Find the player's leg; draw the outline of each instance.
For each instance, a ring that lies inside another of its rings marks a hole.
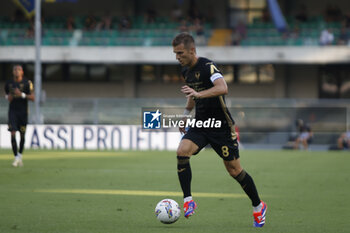
[[[17,112],[9,111],[8,128],[8,129],[11,133],[11,142],[13,153],[15,157],[14,161],[12,164],[13,167],[23,166],[22,157],[20,153],[18,153],[17,143],[16,136],[16,131],[20,131],[21,119],[19,116],[19,114]]]
[[[12,166],[16,167],[21,166],[19,167],[23,166],[22,158],[21,154],[18,153],[17,146],[16,135],[16,131],[11,131],[11,141],[13,153],[15,157],[14,162],[13,160]]]
[[[11,136],[11,145],[14,156],[17,156],[18,151],[16,137],[16,131],[20,130],[19,129],[18,127],[18,123],[17,114],[13,111],[9,111],[8,114],[8,131],[10,132]]]
[[[229,161],[225,160],[224,159],[224,163],[226,168],[228,172],[241,186],[250,199],[252,203],[253,208],[254,224],[255,227],[262,227],[265,223],[265,216],[267,207],[265,203],[261,201],[253,179],[242,167],[240,163],[240,158]]]
[[[296,139],[294,145],[294,149],[299,149],[300,139],[300,137],[296,137],[298,138]]]
[[[253,206],[258,206],[260,203],[260,199],[254,182],[252,178],[242,167],[240,163],[240,158],[229,161],[224,160],[224,164],[228,172],[241,186],[250,199],[252,203]]]
[[[190,165],[190,157],[197,152],[199,147],[189,139],[182,139],[177,150],[177,166],[178,176],[183,193],[184,201],[184,207],[185,217],[187,218],[193,214],[196,207],[196,203],[192,200],[191,187],[192,173]]]
[[[181,186],[184,196],[184,216],[187,218],[193,215],[195,210],[197,206],[195,202],[192,200],[191,187],[192,173],[190,165],[190,157],[198,153],[201,149],[207,145],[207,141],[205,137],[201,131],[190,128],[184,136],[181,141],[177,150],[178,171],[178,175]]]
[[[182,189],[184,194],[184,198],[191,196],[191,189],[190,187],[192,176],[190,164],[190,159],[191,155],[195,153],[198,149],[198,146],[190,140],[188,139],[182,139],[180,143],[177,150],[177,163],[178,175],[181,186]]]
[[[19,150],[19,154],[21,154],[22,155],[24,150],[25,138],[26,126],[24,125],[25,126],[21,126],[20,129],[20,139]]]
[[[308,141],[306,138],[302,140],[302,142],[304,150],[308,150]]]
[[[252,178],[242,167],[240,163],[239,148],[237,140],[234,133],[230,134],[224,132],[220,133],[210,133],[210,143],[216,152],[223,160],[225,167],[228,172],[241,186],[252,202],[254,219],[254,226],[258,226],[256,223],[256,214],[261,213],[263,209],[266,204],[261,201],[258,194],[255,184]],[[262,227],[265,222],[265,215],[266,207],[263,214],[264,216],[259,223]]]
[[[17,156],[18,151],[17,146],[16,135],[16,131],[11,131],[11,143],[12,149],[14,156]]]

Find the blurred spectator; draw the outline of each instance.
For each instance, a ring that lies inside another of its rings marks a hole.
[[[26,31],[26,33],[25,37],[30,38],[34,38],[35,34],[34,24],[33,20],[29,20],[29,25]]]
[[[97,24],[95,16],[91,13],[86,17],[85,22],[85,29],[88,30],[94,30],[96,27],[96,22]]]
[[[145,14],[145,22],[148,23],[154,23],[156,20],[157,13],[156,12],[154,9],[154,7],[149,7],[151,8],[148,8]]]
[[[182,32],[189,32],[189,29],[187,21],[184,19],[182,19],[178,29],[179,29],[180,34]]]
[[[75,20],[73,16],[71,15],[67,18],[66,22],[66,26],[67,30],[68,30],[70,31],[75,29],[76,27]]]
[[[339,149],[349,149],[350,147],[350,131],[348,131],[340,135],[337,141],[338,150]]]
[[[322,45],[331,45],[334,41],[334,36],[331,30],[332,29],[330,29],[325,28],[327,29],[322,30],[321,33],[319,40],[321,46]]]
[[[200,19],[198,18],[197,17],[194,21],[194,23],[191,29],[194,31],[196,36],[195,37],[196,44],[200,46],[206,44],[206,41],[204,29],[203,25]]]
[[[349,32],[348,27],[347,29],[344,25],[341,29],[340,34],[338,40],[338,45],[347,45],[349,41]]]
[[[246,24],[241,20],[239,20],[236,26],[236,29],[237,31],[240,35],[242,39],[246,37],[247,33]]]
[[[171,13],[171,17],[173,22],[180,22],[183,16],[183,13],[181,9],[178,5],[174,5],[174,6]]]
[[[298,12],[295,17],[296,20],[300,22],[304,23],[308,21],[308,17],[307,10],[306,6],[303,3],[302,6],[301,4]]]
[[[299,134],[295,141],[294,145],[294,149],[299,149],[299,145],[302,144],[304,149],[307,150],[309,145],[312,141],[313,135],[311,128],[308,124],[304,123],[305,122],[301,119],[298,119],[296,122],[296,126],[298,130]]]
[[[231,45],[235,46],[240,45],[240,43],[242,39],[242,37],[240,33],[234,28],[233,27],[229,43],[229,45]]]
[[[300,34],[300,29],[298,25],[295,25],[293,29],[289,34],[289,38],[294,39],[295,39],[299,38]]]
[[[112,22],[112,18],[110,14],[111,13],[106,13],[102,18],[100,22],[97,25],[97,29],[100,30],[110,30],[111,28]]]
[[[119,24],[119,29],[123,30],[128,29],[132,28],[131,27],[131,21],[129,17],[129,15],[128,17],[125,13],[120,19]]]

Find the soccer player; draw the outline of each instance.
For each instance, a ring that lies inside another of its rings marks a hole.
[[[191,190],[191,180],[192,176],[190,164],[190,157],[196,154],[209,143],[217,154],[222,158],[227,171],[241,186],[252,202],[253,210],[253,227],[262,227],[265,223],[265,217],[267,206],[259,197],[256,187],[252,178],[242,167],[240,162],[237,138],[234,128],[234,122],[226,106],[224,95],[228,93],[227,85],[221,73],[215,64],[209,59],[202,57],[197,57],[195,43],[193,37],[187,33],[180,33],[172,40],[173,51],[176,55],[176,58],[183,68],[182,74],[187,84],[180,89],[187,96],[187,102],[184,115],[188,115],[194,107],[196,111],[195,120],[207,120],[209,118],[222,121],[221,127],[204,128],[192,127],[187,130],[184,128],[180,128],[180,132],[185,133],[177,149],[178,176],[184,196],[184,207],[185,217],[187,218],[193,215],[197,205],[192,199]]]
[[[24,148],[26,127],[28,120],[28,100],[34,101],[35,97],[33,90],[33,85],[31,81],[24,78],[24,74],[23,69],[21,65],[13,65],[13,79],[6,82],[5,87],[6,98],[9,102],[8,121],[8,129],[11,133],[11,140],[12,148],[15,158],[12,164],[14,167],[23,166],[22,155]],[[20,136],[19,151],[17,148],[16,131],[20,131]]]

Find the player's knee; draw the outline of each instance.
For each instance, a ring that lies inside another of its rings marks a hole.
[[[183,157],[183,156],[185,157],[189,157],[191,156],[191,152],[189,148],[183,147],[179,147],[177,150],[177,156],[180,157],[178,156]]]
[[[234,178],[235,178],[240,175],[243,170],[244,169],[240,166],[236,167],[237,166],[228,166],[227,169],[227,171],[231,177],[232,176]]]
[[[229,175],[236,179],[237,175],[238,177],[242,171],[242,169],[237,169],[233,168],[235,169],[231,169],[228,171]]]

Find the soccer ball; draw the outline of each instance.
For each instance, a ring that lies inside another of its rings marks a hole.
[[[157,219],[161,222],[165,224],[170,224],[176,222],[179,218],[181,214],[181,211],[179,206],[177,202],[171,199],[163,199],[156,205],[155,212]]]

